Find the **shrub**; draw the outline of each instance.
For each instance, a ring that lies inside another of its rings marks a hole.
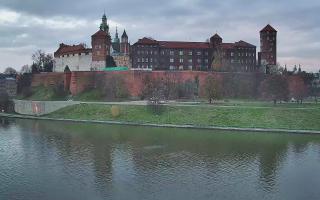
[[[111,113],[113,118],[116,118],[120,116],[120,108],[117,106],[112,106],[111,109]]]

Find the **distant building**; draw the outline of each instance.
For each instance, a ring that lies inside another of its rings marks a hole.
[[[6,94],[10,97],[15,97],[17,94],[17,83],[15,78],[9,77],[3,74],[0,74],[0,95],[2,95]]]
[[[91,44],[92,48],[88,48],[83,44],[76,45],[72,45],[60,44],[59,48],[54,54],[54,58],[55,62],[54,69],[55,72],[62,72],[68,67],[72,71],[100,71],[107,67],[115,67],[113,66],[106,66],[106,61],[109,56],[112,56],[117,66],[131,67],[130,58],[130,45],[128,41],[128,37],[125,29],[120,41],[118,36],[118,32],[116,29],[116,35],[113,41],[110,35],[109,30],[109,26],[107,22],[107,18],[104,13],[102,20],[99,30],[91,36]]]
[[[267,26],[263,28],[260,32],[260,51],[258,55],[258,64],[263,68],[265,68],[266,73],[269,73],[269,69],[270,69],[277,65],[277,32],[272,26],[268,24]]]
[[[210,70],[217,71],[234,71],[251,72],[256,70],[256,48],[255,46],[243,41],[232,43],[222,43],[222,38],[217,34],[211,37],[210,42],[191,42],[169,41],[159,41],[146,37],[139,40],[131,47],[132,69],[149,70],[201,70],[206,71]]]

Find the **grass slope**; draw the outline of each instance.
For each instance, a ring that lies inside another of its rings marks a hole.
[[[189,106],[185,107],[177,106],[166,106],[165,111],[160,115],[153,114],[146,106],[119,106],[121,111],[120,117],[113,118],[111,114],[111,106],[107,105],[87,104],[79,104],[81,105],[70,106],[49,115],[49,117],[71,119],[111,120],[120,121],[165,124],[177,124],[181,125],[185,124],[189,124],[201,126],[215,126],[230,127],[253,128],[273,128],[305,130],[320,130],[320,107],[306,108],[297,110],[296,109],[281,107],[267,107],[263,108],[253,107],[226,107],[204,106]]]

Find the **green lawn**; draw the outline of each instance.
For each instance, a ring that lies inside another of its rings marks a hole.
[[[260,108],[250,106],[251,104],[244,106],[229,107],[207,106],[191,106],[187,107],[175,106],[166,106],[164,112],[158,116],[152,112],[145,106],[119,106],[121,113],[119,117],[113,118],[111,114],[111,106],[107,105],[87,104],[81,104],[74,106],[68,107],[51,114],[47,117],[71,119],[113,120],[117,121],[136,122],[166,124],[177,124],[182,125],[189,124],[201,126],[215,126],[230,127],[253,128],[276,128],[287,129],[320,130],[320,105],[312,104],[312,108],[308,106],[308,104],[300,106],[299,105],[291,104],[287,107],[283,105]],[[290,108],[292,107],[304,108],[302,109]]]
[[[28,97],[25,98],[25,97],[18,96],[17,99],[26,100],[43,101],[63,101],[67,100],[67,96],[59,96],[55,93],[53,88],[49,87],[37,86],[39,87],[33,87],[32,90],[32,95]]]

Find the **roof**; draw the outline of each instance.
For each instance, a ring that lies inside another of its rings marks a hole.
[[[157,45],[160,43],[158,41],[151,38],[145,37],[144,38],[137,40],[139,41],[134,44],[138,44],[151,45]]]
[[[233,43],[222,43],[221,46],[223,49],[230,49],[235,47],[235,44]]]
[[[128,38],[126,31],[124,29],[123,35],[122,33],[122,38]]]
[[[205,42],[191,42],[173,41],[160,41],[160,46],[166,48],[186,49],[208,49],[209,47],[209,43]]]
[[[211,37],[213,38],[222,39],[217,33],[216,34]]]
[[[104,36],[104,37],[108,35],[107,32],[106,32],[102,30],[98,30],[95,34],[92,35],[92,37],[97,36]]]
[[[108,67],[104,68],[104,71],[125,71],[129,70],[128,67],[124,67],[118,66],[120,67]]]
[[[269,23],[267,26],[263,28],[260,32],[277,32]]]
[[[236,42],[234,43],[236,47],[248,47],[255,48],[256,46],[241,40],[238,42]]]
[[[76,45],[68,45],[61,43],[59,49],[54,53],[54,57],[58,57],[62,55],[69,54],[83,53],[87,53],[92,51],[92,49],[88,48],[84,48],[86,47],[82,44]]]

